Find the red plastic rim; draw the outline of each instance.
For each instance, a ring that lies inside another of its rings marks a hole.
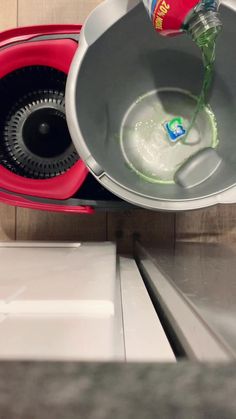
[[[68,75],[71,63],[78,46],[77,42],[70,39],[64,39],[60,40],[48,40],[22,43],[3,49],[0,53],[0,79],[18,69],[34,65],[52,67]],[[13,173],[1,166],[0,167],[0,188],[16,193],[52,199],[64,200],[73,196],[79,189],[87,176],[88,171],[81,159],[74,166],[63,175],[47,180],[41,180],[27,179]]]
[[[15,195],[15,196],[9,194],[4,192],[0,191],[0,202],[1,202],[7,205],[29,209],[53,212],[66,213],[70,213],[85,214],[90,215],[95,212],[93,208],[86,206],[79,206],[61,205],[47,204],[39,202],[34,202],[27,199],[23,197]]]
[[[67,34],[80,34],[83,25],[67,24],[61,24],[57,25],[53,24],[51,25],[38,25],[23,27],[15,28],[4,31],[0,33],[0,48],[7,46],[14,43],[18,43],[28,41],[39,36],[52,35],[58,35],[56,34],[64,35],[69,38],[71,36]]]

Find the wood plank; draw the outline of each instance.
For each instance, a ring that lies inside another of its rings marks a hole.
[[[15,207],[11,207],[3,204],[0,204],[0,241],[4,241],[15,240],[16,236],[16,211]]]
[[[88,216],[86,215],[49,213],[24,209],[18,209],[17,220],[17,240],[62,241],[106,241],[106,213],[100,213]]]
[[[0,204],[0,241],[13,240],[15,239],[15,225],[16,211],[14,207],[11,207]],[[17,0],[1,0],[0,3],[1,10],[0,15],[0,25],[1,31],[11,28],[15,27],[17,24]]]
[[[86,17],[97,4],[101,3],[102,0],[70,0],[68,3],[68,0],[23,0],[19,0],[19,10],[18,19],[19,25],[28,25],[58,23],[74,23],[78,24],[83,23]]]
[[[0,0],[0,5],[1,9],[0,14],[0,31],[7,30],[5,29],[13,28],[17,26],[17,0]]]
[[[17,240],[52,240],[91,241],[106,240],[106,213],[101,213],[93,216],[58,214],[49,213],[38,211],[34,211],[23,209],[17,209]],[[18,24],[21,26],[26,25],[58,23],[82,23],[88,14],[100,1],[98,0],[69,0],[50,0],[18,0]]]
[[[135,210],[131,210],[120,213],[112,213],[108,214],[108,240],[117,240],[118,246],[118,250],[123,253],[130,253],[133,249],[133,241],[135,237],[144,244],[153,245],[172,246],[174,242],[174,235],[175,215],[170,213],[164,213],[139,209]]]
[[[236,205],[219,205],[210,208],[191,212],[184,212],[176,215],[176,240],[179,241],[225,243],[231,243],[236,241]]]

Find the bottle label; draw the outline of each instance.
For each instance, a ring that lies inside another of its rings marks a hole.
[[[147,10],[152,21],[153,25],[156,30],[164,35],[169,35],[181,32],[184,23],[187,16],[201,0],[143,0],[145,6]]]

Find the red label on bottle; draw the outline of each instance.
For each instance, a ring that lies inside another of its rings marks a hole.
[[[152,12],[152,18],[153,24],[156,30],[164,35],[169,35],[174,34],[180,32],[185,21],[187,16],[199,2],[199,0],[157,0],[154,8]]]

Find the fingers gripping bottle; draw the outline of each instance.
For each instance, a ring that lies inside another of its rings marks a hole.
[[[147,0],[143,0],[145,6],[148,12],[156,31],[163,35],[172,36],[184,32],[188,32],[194,41],[198,41],[204,33],[214,28],[219,28],[222,26],[218,16],[219,0]]]

